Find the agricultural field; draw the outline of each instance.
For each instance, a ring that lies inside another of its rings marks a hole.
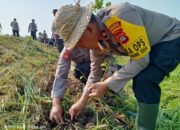
[[[63,100],[64,116],[65,123],[56,125],[50,122],[48,118],[51,107],[51,101],[50,94],[52,87],[57,62],[59,55],[55,47],[47,47],[47,46],[33,40],[29,37],[23,38],[17,38],[9,36],[0,36],[0,130],[83,130],[87,129],[94,130],[136,130],[134,125],[136,116],[136,102],[131,87],[132,83],[130,81],[118,94],[110,91],[101,99],[94,98],[89,100],[89,102],[77,120],[71,121],[68,112],[68,110],[73,103],[80,97],[83,89],[83,85],[78,80],[74,78],[71,71],[69,75],[69,81],[67,91]],[[162,93],[161,104],[159,113],[157,130],[180,130],[180,65],[161,83]],[[125,64],[128,59],[124,57],[116,57],[116,63]]]

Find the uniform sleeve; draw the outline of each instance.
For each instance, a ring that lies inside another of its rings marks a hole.
[[[114,73],[111,77],[104,81],[106,82],[108,87],[114,91],[117,92],[123,87],[127,84],[127,82],[138,74],[144,69],[148,66],[149,62],[149,54],[146,55],[146,56],[136,61],[130,60],[129,63],[124,66],[118,71]]]
[[[143,15],[142,17],[138,10],[134,6],[130,4],[126,4],[125,6],[126,10],[124,9],[120,9],[115,11],[114,14],[115,15],[124,20],[130,23],[141,26],[144,26],[144,24],[142,19]]]
[[[101,65],[101,64],[103,61],[105,57],[105,55],[99,54],[95,51],[94,50],[90,50],[90,54],[91,66],[91,70],[90,74],[88,78],[87,84],[86,85],[94,83],[99,82],[102,74]]]
[[[59,59],[58,62],[56,70],[55,78],[52,91],[51,92],[51,98],[63,98],[67,83],[68,74],[70,69],[71,63],[71,57],[68,59],[64,59],[63,57],[66,52],[66,49],[62,49],[64,50],[62,51]]]

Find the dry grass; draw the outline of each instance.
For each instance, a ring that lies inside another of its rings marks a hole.
[[[84,86],[70,74],[69,87],[65,95],[63,103],[64,113],[64,117],[65,123],[57,125],[56,127],[48,121],[49,112],[51,107],[50,91],[52,86],[58,57],[58,53],[55,48],[51,48],[34,41],[30,38],[16,38],[8,36],[0,36],[0,118],[0,129],[5,130],[56,130],[60,129],[71,130],[91,129],[94,130],[134,130],[134,123],[136,112],[136,102],[131,89],[131,82],[119,93],[117,94],[110,92],[100,100],[101,99],[91,99],[78,119],[72,122],[69,120],[68,109],[80,96]],[[179,94],[180,90],[180,65],[171,75],[169,79],[167,79],[161,84],[162,88],[162,100],[158,123],[158,130],[180,130],[180,98]],[[123,63],[128,62],[126,58],[117,59],[116,60]]]

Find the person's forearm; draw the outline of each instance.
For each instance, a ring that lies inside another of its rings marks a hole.
[[[82,95],[79,100],[84,106],[89,98],[89,93],[88,86],[86,86],[84,90]]]
[[[110,77],[103,82],[106,82],[106,85],[115,92],[117,92],[126,85],[129,80],[132,79],[144,69],[148,66],[149,62],[149,54],[146,55],[146,56],[140,59],[135,61],[133,60],[131,60],[118,71],[114,72],[114,74]]]
[[[62,101],[62,99],[60,98],[53,98],[52,100],[52,104],[53,106],[57,106],[61,105]]]
[[[79,100],[84,106],[89,98],[89,95],[84,93],[83,93],[80,99]]]

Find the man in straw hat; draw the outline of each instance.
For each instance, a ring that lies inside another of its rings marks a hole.
[[[78,116],[85,105],[89,97],[102,97],[110,88],[117,93],[131,79],[133,79],[133,89],[137,102],[138,107],[137,124],[137,130],[153,130],[155,129],[159,106],[161,91],[159,84],[163,79],[165,75],[167,75],[176,68],[180,61],[180,21],[162,14],[144,9],[140,7],[127,3],[123,3],[102,9],[96,16],[92,13],[91,6],[84,7],[68,5],[62,6],[58,11],[53,22],[54,29],[64,39],[65,45],[69,50],[80,47],[91,49],[90,51],[91,59],[91,72],[81,98],[73,105],[71,107],[69,111],[72,120]],[[100,69],[100,64],[102,63],[105,54],[111,52],[121,55],[126,55],[130,57],[130,61],[119,70],[112,75],[112,76],[101,82],[99,73]]]
[[[50,114],[50,120],[57,122],[63,122],[62,113],[63,109],[62,108],[62,100],[67,87],[68,77],[68,73],[71,67],[71,61],[73,61],[75,65],[74,74],[74,76],[78,79],[84,84],[86,84],[90,71],[90,60],[89,49],[81,48],[74,48],[74,49],[70,51],[65,48],[64,48],[60,55],[57,66],[55,77],[53,85],[53,88],[51,92],[52,104],[52,106]],[[103,75],[103,78],[106,78],[110,76],[114,72],[118,70],[121,66],[114,64],[112,64],[113,58],[112,56],[108,55],[106,55],[106,60],[108,60],[109,66],[106,70]],[[57,115],[59,115],[58,119],[57,116]]]
[[[1,34],[2,27],[1,22],[0,25],[0,32]]]

